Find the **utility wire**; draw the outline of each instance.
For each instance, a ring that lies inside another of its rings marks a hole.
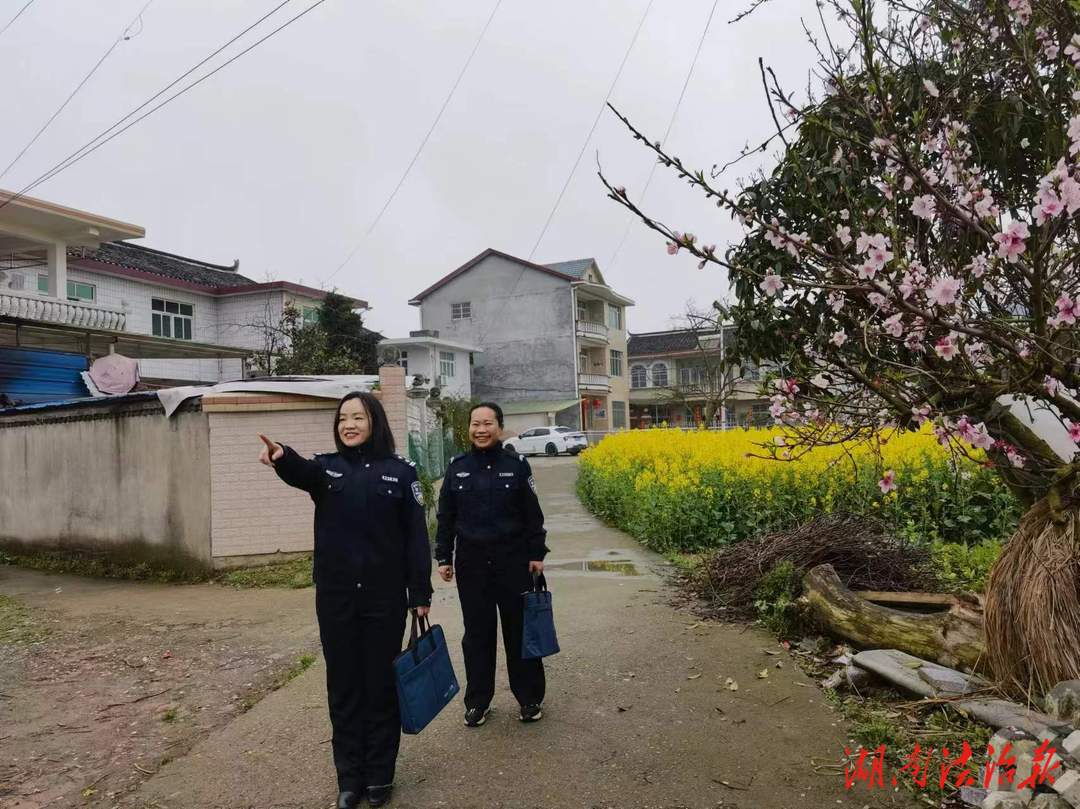
[[[20,191],[0,204],[0,211],[8,204],[20,198],[28,192],[80,160],[131,126],[126,127],[95,146],[94,144],[118,126],[139,112],[195,71],[259,25],[292,0],[283,0],[280,4],[231,39],[132,111],[106,129]],[[221,66],[176,94],[151,111],[152,112],[193,87],[233,61],[238,57],[234,57]],[[286,23],[284,27],[326,0],[320,0],[315,5]],[[254,47],[282,29],[278,28],[264,39],[255,43]],[[249,48],[238,55],[246,53]]]
[[[460,73],[418,149],[384,205],[363,236],[341,264],[323,281],[324,285],[341,271],[352,259],[365,242],[393,201],[412,169],[435,129],[473,59],[491,24],[503,0],[498,0]]]
[[[669,137],[698,60],[719,0],[714,0],[713,5],[685,81],[664,135],[662,143],[666,146]],[[627,223],[617,248],[608,263],[608,269],[613,269],[617,258],[627,238],[635,216],[631,213],[627,218]],[[637,204],[638,209],[640,210],[659,163],[658,159],[653,164]]]
[[[646,19],[653,2],[650,0],[640,21],[634,35],[595,119],[586,139],[566,181],[532,250],[529,255],[529,260],[531,261],[543,238],[561,202],[601,118],[613,91]]]
[[[120,34],[97,63],[27,144],[0,175],[0,181],[7,174],[40,137],[72,100],[75,96],[96,72],[135,24],[149,8],[155,0],[148,0],[144,6],[132,21]]]
[[[559,206],[601,117],[640,33],[654,0],[650,0],[640,20],[636,30],[604,99],[587,137],[566,181],[529,256],[530,263],[545,234]],[[505,308],[506,304],[513,295],[527,268],[523,266],[505,301],[479,341],[481,345],[500,318]]]
[[[29,6],[33,4],[34,0],[29,0],[12,19],[1,28],[0,29],[0,35],[2,35],[29,7]]]

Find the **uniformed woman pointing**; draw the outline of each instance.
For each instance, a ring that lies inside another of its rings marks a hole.
[[[354,809],[365,790],[370,806],[381,806],[390,799],[401,728],[392,661],[401,651],[408,606],[425,615],[431,602],[431,560],[420,486],[414,466],[394,454],[394,442],[382,404],[370,393],[350,393],[339,402],[333,434],[338,452],[305,459],[294,451],[263,436],[262,463],[272,466],[285,483],[308,492],[315,503],[313,576],[316,587],[316,610],[327,673],[328,704],[333,730],[332,748],[339,786],[338,809]]]
[[[483,725],[494,695],[497,641],[497,613],[501,622],[510,686],[519,704],[522,722],[535,722],[542,717],[541,705],[545,692],[545,675],[542,659],[522,659],[523,593],[533,588],[532,571],[544,571],[546,531],[529,464],[523,457],[505,450],[500,437],[504,423],[503,412],[497,404],[483,402],[471,408],[469,432],[473,450],[451,462],[445,476],[439,500],[436,555],[442,580],[450,582],[456,574],[464,625],[463,649],[467,679],[465,724],[473,728]]]

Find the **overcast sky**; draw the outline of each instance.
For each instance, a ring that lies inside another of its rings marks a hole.
[[[271,276],[320,287],[360,241],[412,159],[495,6],[497,0],[330,0],[215,76],[32,192],[33,196],[142,225],[149,246],[220,264],[240,259],[242,273],[258,280]],[[420,320],[407,299],[489,246],[528,258],[580,150],[649,0],[504,0],[453,99],[393,204],[347,266],[328,283],[373,305],[367,323],[390,336],[405,336]],[[613,288],[638,302],[626,319],[632,332],[666,328],[691,298],[704,307],[726,291],[726,280],[715,270],[698,271],[691,256],[667,257],[661,237],[636,223],[612,265],[628,219],[625,211],[607,198],[596,174],[597,152],[609,176],[637,198],[652,166],[649,154],[606,112],[534,257],[539,264],[594,256]],[[739,0],[721,0],[667,145],[687,164],[707,167],[735,156],[746,141],[760,142],[772,129],[755,62],[763,55],[787,84],[804,88],[812,55],[800,29],[799,15],[816,18],[811,0],[774,0],[736,26],[727,22],[744,4]],[[0,186],[19,190],[264,14],[281,0],[154,0],[129,41],[123,42]],[[147,1],[36,0],[0,39],[1,171],[31,138]],[[666,130],[713,0],[655,0],[611,98],[616,105],[655,140]],[[722,245],[740,233],[733,223],[665,170],[656,171],[644,207],[658,219]],[[293,0],[229,54],[315,1]],[[0,0],[0,27],[22,8],[25,0]]]

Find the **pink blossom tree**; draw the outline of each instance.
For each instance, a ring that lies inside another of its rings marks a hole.
[[[665,237],[669,254],[687,253],[726,270],[738,303],[729,312],[739,331],[733,353],[778,366],[773,414],[786,429],[785,457],[794,459],[817,444],[879,439],[884,432],[930,425],[943,445],[992,465],[1025,505],[1046,504],[1047,520],[1076,526],[1078,461],[1066,461],[1007,406],[1010,401],[1049,412],[1080,442],[1080,341],[1076,324],[1080,308],[1080,165],[1080,10],[1068,0],[886,0],[877,8],[870,0],[833,0],[821,4],[822,34],[810,36],[820,57],[816,72],[821,86],[796,99],[763,64],[761,75],[777,132],[754,153],[782,144],[776,170],[748,178],[734,193],[721,186],[724,168],[693,170],[619,116],[660,161],[743,225],[746,236],[726,251],[707,249],[638,208],[625,189],[606,184],[612,197]],[[882,469],[882,492],[904,485],[903,477]],[[837,17],[825,25],[826,9]]]

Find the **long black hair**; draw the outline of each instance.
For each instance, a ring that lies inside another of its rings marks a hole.
[[[344,453],[353,449],[344,444],[338,432],[338,423],[343,405],[350,400],[359,399],[368,416],[371,429],[370,437],[362,444],[364,451],[381,458],[393,455],[395,451],[395,441],[389,426],[387,415],[379,399],[369,392],[351,392],[340,400],[336,410],[333,427],[334,441],[338,451]]]
[[[469,413],[470,421],[473,413],[477,410],[483,408],[491,409],[495,414],[497,422],[500,428],[504,428],[504,416],[502,408],[498,404],[491,402],[480,402],[472,406]]]

